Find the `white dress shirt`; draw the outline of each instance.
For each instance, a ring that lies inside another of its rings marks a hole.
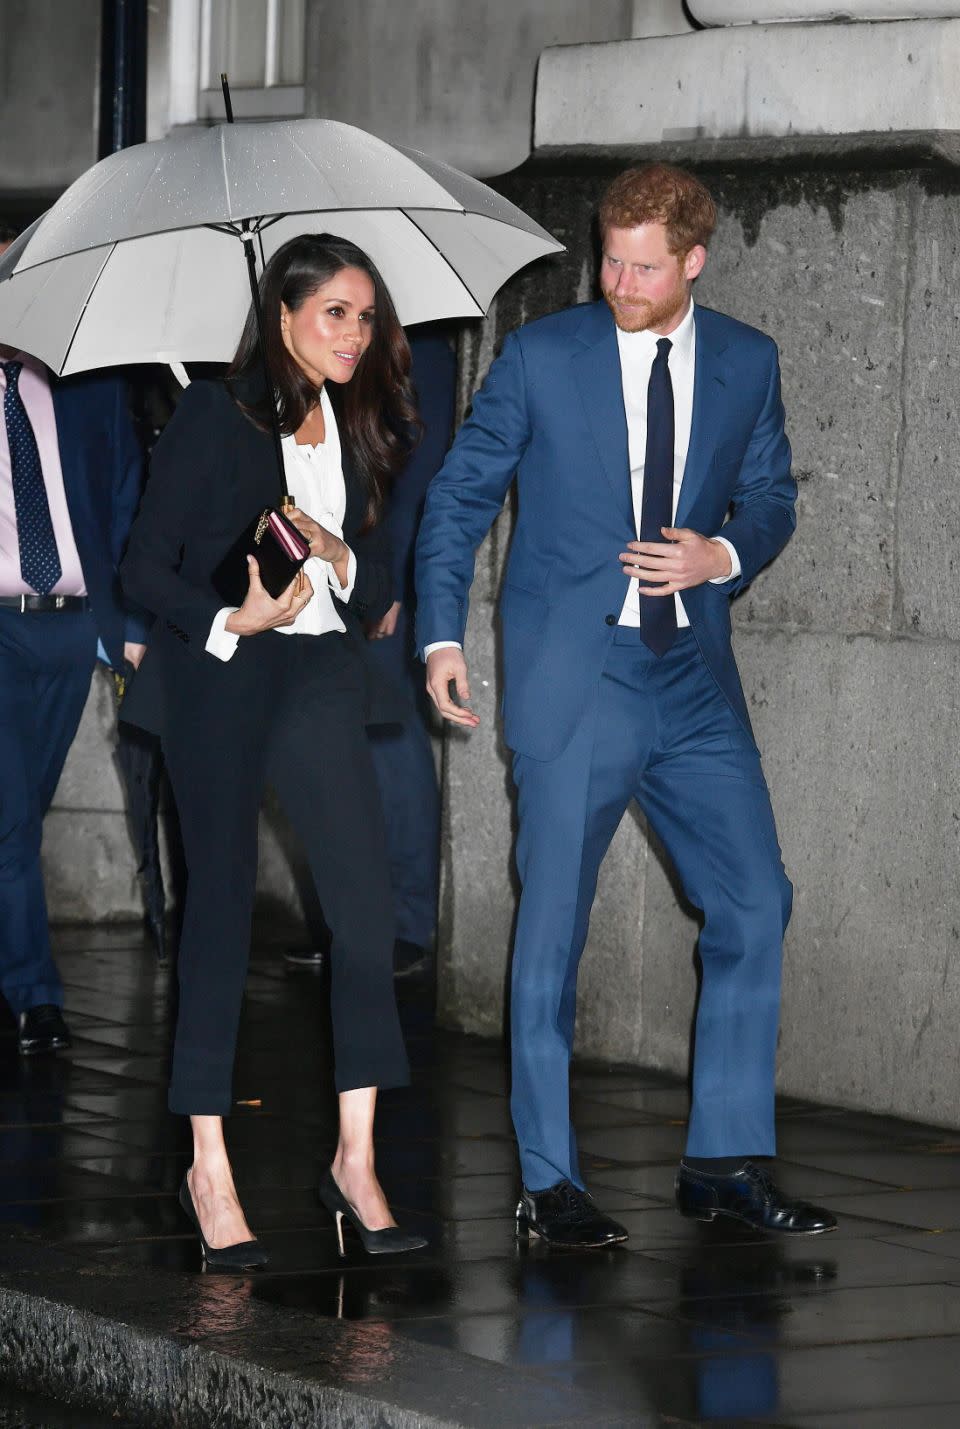
[[[623,394],[628,432],[628,450],[635,529],[640,532],[647,434],[647,403],[650,375],[661,335],[651,331],[625,332],[618,328],[616,332],[620,358]],[[668,356],[668,365],[673,393],[675,426],[674,453],[673,520],[676,515],[690,440],[693,406],[696,336],[693,300],[678,327],[667,336],[672,344]],[[640,627],[639,580],[630,577],[618,624]],[[721,537],[715,537],[729,552],[733,568],[728,575],[714,579],[711,583],[722,584],[741,574],[739,558],[731,543]],[[680,594],[675,594],[677,628],[688,628],[689,622]]]
[[[324,386],[321,390],[321,407],[324,419],[325,440],[315,445],[298,444],[293,435],[282,438],[282,447],[287,487],[298,508],[341,540],[346,501],[339,433],[330,401]],[[356,578],[356,556],[348,547],[347,585],[341,587],[332,563],[311,556],[303,567],[313,587],[313,595],[291,625],[276,627],[279,634],[318,635],[330,632],[345,633],[345,626],[333,602],[333,593],[343,602],[349,601]],[[226,620],[238,607],[229,606],[221,609],[215,618],[205,647],[207,652],[226,662],[235,652],[239,637],[225,629]]]
[[[628,454],[635,525],[640,531],[647,429],[646,414],[649,379],[660,335],[650,331],[628,333],[616,328],[628,433]],[[680,324],[669,336],[672,346],[667,357],[674,397],[675,427],[673,512],[675,517],[689,445],[692,421],[696,336],[693,300]],[[635,578],[627,578],[628,586],[618,624],[636,627],[640,626],[639,583]],[[712,580],[711,584],[724,584],[741,574],[739,557],[731,542],[719,536],[713,538],[727,548],[733,566],[729,574]],[[441,648],[462,648],[459,642],[443,640],[424,646],[424,657]],[[678,593],[675,598],[678,628],[688,627],[690,623]]]

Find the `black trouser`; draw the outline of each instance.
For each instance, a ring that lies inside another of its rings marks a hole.
[[[288,636],[272,632],[241,640],[233,659],[201,684],[196,701],[176,700],[164,738],[164,753],[179,812],[189,881],[179,959],[180,1000],[169,1102],[172,1111],[185,1114],[226,1114],[231,1108],[231,1086],[239,1017],[247,966],[257,863],[258,812],[265,785],[271,783],[305,850],[331,934],[332,1015],[336,1090],[406,1084],[409,1074],[393,989],[394,915],[380,801],[363,721],[364,675],[357,654],[342,635]]]

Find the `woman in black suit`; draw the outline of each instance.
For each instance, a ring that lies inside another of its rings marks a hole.
[[[153,454],[152,473],[121,571],[126,593],[157,616],[148,654],[125,702],[123,718],[159,732],[180,818],[189,878],[179,961],[180,999],[170,1093],[170,1110],[191,1116],[195,1157],[181,1189],[181,1203],[198,1230],[207,1262],[235,1266],[263,1264],[267,1256],[250,1233],[237,1197],[223,1137],[222,1116],[229,1111],[237,1029],[248,956],[257,860],[258,811],[266,782],[272,784],[303,843],[333,939],[331,1004],[341,1129],[335,1159],[320,1184],[320,1197],[335,1216],[342,1255],[342,1220],[354,1225],[369,1252],[415,1249],[426,1243],[395,1226],[374,1169],[373,1120],[377,1088],[405,1084],[409,1074],[392,986],[393,912],[382,816],[364,725],[397,717],[365,659],[361,623],[384,614],[391,597],[386,551],[378,551],[378,520],[391,473],[405,460],[416,419],[409,381],[409,349],[383,281],[366,255],[339,237],[304,235],[282,246],[267,265],[260,283],[266,349],[280,415],[285,476],[298,508],[290,516],[311,545],[303,575],[275,600],[265,591],[253,558],[243,604],[225,603],[213,574],[257,512],[278,502],[278,482],[252,309],[226,381],[191,384]]]

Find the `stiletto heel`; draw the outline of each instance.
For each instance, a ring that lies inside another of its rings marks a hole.
[[[204,1262],[211,1267],[227,1269],[250,1269],[265,1266],[269,1260],[269,1255],[255,1239],[220,1248],[212,1248],[206,1240],[201,1227],[187,1179],[185,1174],[179,1193],[179,1204],[192,1223],[200,1240]]]
[[[424,1248],[428,1243],[425,1238],[417,1234],[403,1231],[399,1226],[393,1226],[375,1230],[366,1227],[338,1187],[329,1167],[323,1175],[318,1190],[319,1200],[335,1219],[340,1257],[344,1257],[343,1220],[357,1233],[365,1250],[370,1254],[402,1253]]]

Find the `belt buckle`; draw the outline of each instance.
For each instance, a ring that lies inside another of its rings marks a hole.
[[[59,595],[55,597],[55,609],[59,610],[64,608],[66,600],[65,596]]]
[[[20,613],[26,613],[26,600],[27,598],[25,593],[20,594]]]

